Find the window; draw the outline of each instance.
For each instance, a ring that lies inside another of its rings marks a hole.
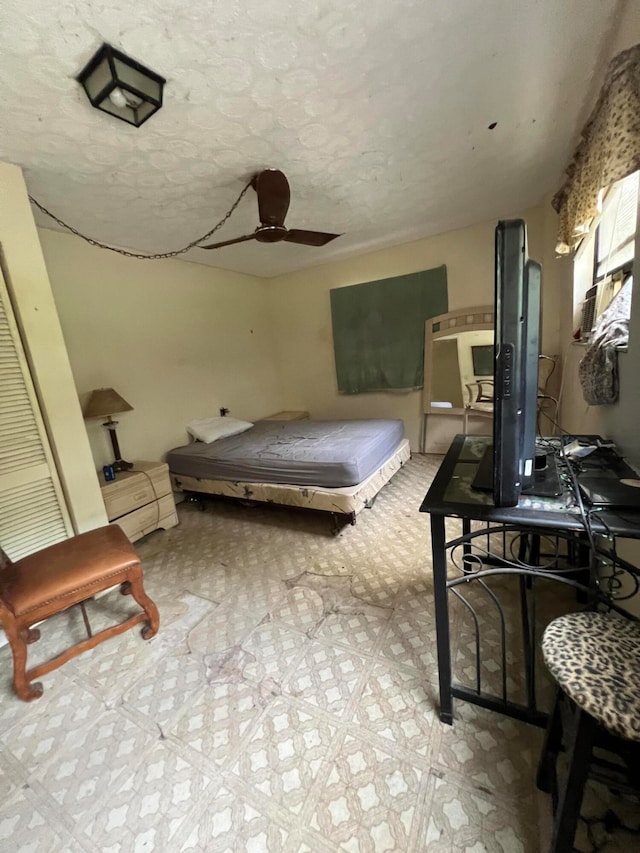
[[[631,273],[635,250],[636,223],[640,181],[640,172],[635,172],[610,187],[604,195],[600,213],[592,223],[588,234],[578,248],[574,262],[574,329],[580,330],[580,338],[587,341],[598,319]]]

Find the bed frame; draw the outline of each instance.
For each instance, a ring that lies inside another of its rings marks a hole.
[[[346,523],[355,524],[358,513],[372,506],[379,491],[411,457],[408,439],[404,439],[392,455],[373,473],[365,481],[352,486],[334,489],[321,487],[203,479],[171,473],[174,490],[183,492],[187,498],[196,500],[205,495],[215,495],[233,498],[246,502],[265,502],[288,506],[331,512],[336,530]]]

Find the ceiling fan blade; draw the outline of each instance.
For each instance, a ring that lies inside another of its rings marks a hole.
[[[285,241],[311,246],[323,246],[341,235],[314,231],[290,229],[285,237]]]
[[[290,188],[286,176],[280,170],[268,169],[257,174],[253,179],[252,184],[258,196],[259,216],[261,224],[272,226],[282,226],[289,208],[290,200]]]
[[[199,246],[198,248],[210,250],[215,249],[226,246],[244,242],[249,241],[255,239],[256,235],[254,234],[241,237],[213,244],[203,246]]]

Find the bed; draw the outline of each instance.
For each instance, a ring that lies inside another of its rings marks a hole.
[[[410,458],[409,442],[404,438],[403,421],[395,419],[368,419],[341,421],[288,421],[266,420],[257,422],[245,432],[209,443],[196,441],[169,451],[166,458],[175,488],[189,496],[212,495],[319,510],[331,513],[336,527],[346,520],[354,525],[358,512],[372,505],[379,491]]]

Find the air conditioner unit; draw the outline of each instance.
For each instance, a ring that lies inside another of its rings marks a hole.
[[[589,339],[595,325],[596,317],[596,307],[598,288],[599,285],[594,285],[586,291],[585,298],[582,307],[581,334],[581,339]]]
[[[599,316],[604,312],[621,288],[623,281],[623,275],[622,272],[609,276],[587,290],[582,308],[581,339],[588,339],[594,331]]]

